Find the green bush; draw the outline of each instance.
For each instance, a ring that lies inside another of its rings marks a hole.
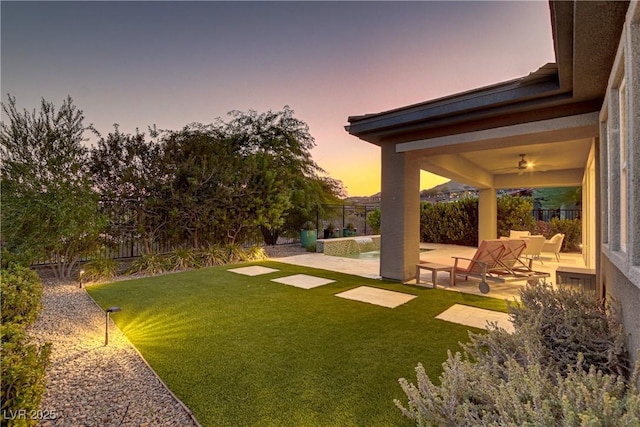
[[[158,254],[145,254],[134,261],[127,272],[130,274],[136,274],[153,275],[163,273],[168,270],[168,262],[165,256]]]
[[[2,324],[2,331],[2,407],[2,419],[1,425],[15,426],[36,424],[37,420],[15,419],[9,419],[11,413],[15,413],[19,410],[25,410],[27,414],[33,411],[37,411],[46,389],[46,370],[49,364],[51,344],[47,343],[41,346],[30,344],[25,338],[15,340],[15,334],[13,340],[5,341],[7,336],[5,333],[7,328],[11,328],[12,324]]]
[[[48,365],[50,353],[50,343],[39,346],[30,343],[25,331],[36,319],[41,309],[42,286],[36,273],[24,267],[9,265],[0,272],[0,295],[2,314],[2,323],[0,327],[0,339],[2,347],[1,376],[2,391],[1,402],[2,417],[0,421],[1,426],[36,425],[36,420],[10,419],[9,415],[23,409],[28,413],[38,409],[45,390],[45,371]]]
[[[367,214],[367,218],[368,224],[371,228],[372,229],[374,234],[378,234],[380,233],[381,223],[381,212],[379,208],[377,208],[372,211],[368,213]]]
[[[247,260],[251,261],[255,261],[266,260],[268,257],[263,247],[257,246],[253,246],[246,250],[246,252]]]
[[[81,277],[80,278],[82,282],[91,282],[105,280],[109,280],[115,277],[118,272],[118,264],[115,260],[103,256],[99,256],[92,259],[84,264],[80,273]]]
[[[640,390],[638,386],[640,362],[636,364],[633,374],[629,377],[623,331],[610,307],[604,307],[592,296],[569,290],[555,291],[543,284],[529,285],[521,291],[521,303],[510,305],[509,309],[515,330],[512,335],[492,324],[486,334],[470,334],[471,341],[463,346],[463,354],[450,355],[444,364],[439,386],[428,378],[422,365],[417,366],[417,386],[401,378],[400,385],[409,399],[406,406],[396,400],[396,406],[419,426],[433,425],[488,426],[517,425],[546,426],[551,425],[574,426],[598,425],[625,426],[637,425],[640,414]]]
[[[561,250],[564,252],[571,252],[580,251],[582,227],[582,223],[580,219],[566,219],[552,218],[550,222],[550,236],[560,233],[565,234],[565,236]]]
[[[454,202],[433,204],[425,202],[421,204],[421,241],[426,242],[456,244],[470,246],[477,246],[478,242],[478,198],[466,198]]]
[[[246,251],[238,244],[226,244],[223,248],[226,254],[226,263],[234,263],[243,262],[248,260],[248,255]]]
[[[533,207],[533,199],[529,197],[522,197],[505,195],[497,199],[497,220],[498,236],[508,236],[511,230],[529,230],[535,225],[535,221],[532,215]]]
[[[177,248],[172,251],[169,255],[167,259],[167,268],[175,271],[179,271],[194,268],[198,268],[201,266],[199,256],[194,250],[182,248]]]
[[[469,246],[478,246],[478,198],[467,198],[448,203],[439,203],[433,204],[425,202],[421,203],[420,224],[420,234],[422,242],[454,244]],[[574,220],[554,218],[549,222],[540,221],[536,222],[532,215],[533,205],[532,199],[528,197],[516,197],[507,195],[497,199],[497,220],[498,236],[508,236],[511,230],[527,230],[534,234],[543,234],[547,239],[558,233],[565,234],[562,251],[579,251],[581,242],[581,219]]]
[[[222,246],[218,245],[210,245],[200,252],[201,262],[201,266],[207,267],[223,265],[227,263],[227,253]]]
[[[43,290],[39,277],[34,271],[22,266],[13,265],[0,271],[0,284],[1,318],[3,324],[11,322],[25,327],[33,323],[36,319],[41,309],[41,301]]]

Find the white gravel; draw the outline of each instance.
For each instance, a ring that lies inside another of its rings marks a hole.
[[[51,364],[48,370],[46,390],[38,415],[41,426],[199,426],[184,407],[166,388],[111,320],[109,326],[109,345],[104,347],[105,331],[105,314],[76,283],[63,283],[50,279],[44,279],[43,312],[29,331],[35,342],[52,342]]]

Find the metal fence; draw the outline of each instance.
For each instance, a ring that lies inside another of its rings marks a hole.
[[[319,238],[323,238],[326,231],[331,225],[337,233],[333,235],[341,236],[344,230],[352,228],[355,235],[371,235],[377,233],[369,222],[368,214],[380,207],[376,205],[324,205],[316,212],[316,226]],[[114,259],[122,259],[140,257],[145,251],[141,238],[132,231],[123,233],[116,237],[111,237],[108,244],[101,255]],[[532,215],[538,221],[549,222],[552,218],[567,219],[581,219],[581,209],[534,209]],[[254,246],[265,246],[263,235],[260,227],[253,227],[246,232],[240,245],[247,247]],[[280,230],[276,245],[300,243],[300,229],[291,228]],[[155,239],[151,246],[152,253],[169,253],[177,246],[165,239]],[[120,225],[133,220],[131,213],[124,211],[114,212],[107,209],[112,221]],[[53,260],[47,259],[39,259],[33,265],[49,264]],[[187,243],[179,246],[189,246]]]
[[[380,208],[376,205],[324,205],[317,211],[316,226],[320,238],[324,237],[324,230],[328,230],[332,228],[340,234],[344,230],[351,228],[355,231],[354,234],[359,235],[369,235],[376,234],[376,230],[370,225],[368,217],[369,213]]]
[[[549,222],[553,218],[574,220],[575,219],[581,219],[581,209],[534,209],[532,213],[535,220],[540,221]]]

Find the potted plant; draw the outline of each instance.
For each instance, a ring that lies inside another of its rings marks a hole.
[[[346,228],[343,229],[343,237],[355,236],[356,234],[356,230],[353,223],[348,223],[346,227]]]
[[[334,237],[334,233],[335,229],[334,225],[330,222],[331,223],[328,223],[324,230],[324,237],[325,239],[332,238]]]
[[[316,244],[317,238],[316,225],[311,221],[307,221],[303,224],[300,236],[301,243],[302,247],[307,248],[311,246]]]

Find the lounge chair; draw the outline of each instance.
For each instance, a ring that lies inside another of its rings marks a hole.
[[[528,231],[522,231],[514,230],[510,230],[509,237],[510,238],[516,238],[516,239],[520,238],[524,238],[530,236],[530,232]]]
[[[486,281],[489,277],[510,277],[522,279],[533,280],[549,277],[549,273],[539,272],[532,270],[531,267],[524,263],[520,258],[527,245],[526,239],[514,239],[505,238],[501,239],[492,239],[483,241],[472,258],[452,257],[455,259],[453,284],[455,285],[455,276],[465,276],[480,277],[479,289],[483,293],[488,293],[490,289]],[[470,262],[467,267],[462,267],[458,266],[459,260],[466,260]]]
[[[487,272],[490,274],[497,274],[530,280],[545,279],[551,275],[549,273],[536,271],[532,270],[532,258],[526,264],[523,260],[523,256],[529,247],[534,245],[532,243],[534,235],[527,238],[519,239],[508,239],[502,240],[505,245],[505,250],[499,261],[500,268]],[[543,242],[538,239],[534,240],[539,240],[538,245]]]
[[[541,252],[549,252],[554,253],[558,262],[561,260],[559,255],[565,235],[560,233],[558,233],[550,239],[545,241]]]
[[[490,274],[498,276],[509,275],[515,275],[515,269],[520,267],[521,262],[520,258],[527,245],[527,239],[510,239],[500,239],[501,243],[504,245],[505,249],[497,261],[497,266],[489,271]]]
[[[499,267],[499,261],[505,250],[505,244],[499,239],[483,240],[472,258],[453,257],[455,261],[453,275],[454,275],[453,282],[455,286],[455,275],[469,277],[467,276],[481,277],[479,288],[482,293],[489,293],[489,287],[486,281],[488,272]],[[458,265],[460,260],[465,260],[469,261],[468,267],[462,267]]]
[[[544,236],[540,235],[529,235],[525,237],[500,237],[501,240],[509,240],[524,241],[526,245],[520,256],[521,263],[528,262],[528,268],[531,269],[532,265],[533,259],[537,259],[542,265],[543,263],[540,257],[540,253],[544,244],[545,240]]]

